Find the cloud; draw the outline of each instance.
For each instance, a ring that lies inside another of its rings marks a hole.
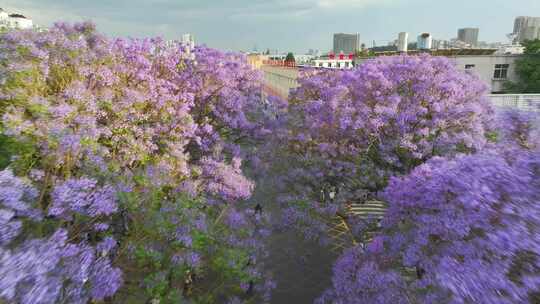
[[[301,18],[299,17],[307,16],[316,8],[311,1],[297,1],[273,0],[275,1],[258,2],[234,8],[229,8],[229,18],[235,20],[241,20],[252,19],[262,21],[271,19],[275,19],[277,20],[282,19]]]
[[[290,19],[318,16],[321,13],[327,13],[331,11],[347,10],[353,8],[360,8],[374,6],[380,6],[392,4],[399,4],[403,0],[269,0],[259,1],[246,2],[238,1],[227,2],[227,7],[206,8],[212,10],[219,10],[226,13],[230,19],[237,20],[255,19],[260,21]]]
[[[397,4],[404,1],[396,0],[317,0],[317,6],[323,8],[352,8],[352,7],[356,8],[360,7],[377,6],[381,6],[391,4]]]
[[[428,30],[442,38],[452,38],[457,27],[469,25],[480,26],[483,40],[504,39],[503,33],[510,31],[513,24],[513,17],[540,9],[540,0],[519,0],[520,6],[512,5],[512,1],[496,0],[457,0],[453,2],[428,0],[227,0],[223,1],[209,0],[0,0],[0,6],[11,12],[18,12],[32,18],[37,25],[48,26],[59,20],[72,22],[90,19],[96,23],[99,30],[111,36],[151,36],[160,35],[173,39],[186,32],[194,34],[200,42],[205,42],[214,47],[229,49],[249,49],[256,43],[262,47],[302,50],[308,48],[330,49],[332,32],[360,32],[364,41],[394,39],[395,33],[402,31],[417,32]],[[491,7],[499,22],[485,14],[486,7]],[[460,10],[464,6],[468,7],[467,11]]]
[[[180,24],[188,22],[200,23],[204,21],[214,23],[226,19],[234,21],[250,21],[293,20],[303,18],[315,17],[320,13],[360,7],[385,5],[403,0],[239,0],[217,1],[187,0],[117,0],[113,1],[103,0],[84,1],[80,0],[4,0],[2,5],[9,9],[17,10],[32,17],[36,23],[47,26],[57,20],[70,21],[86,20],[90,19],[100,23],[120,25],[125,29],[127,24],[139,29],[144,23],[148,27],[164,24]],[[118,33],[116,29],[111,32]]]
[[[33,19],[34,24],[41,26],[49,26],[58,21],[77,22],[88,20],[94,21],[100,31],[113,36],[132,36],[136,37],[157,35],[175,37],[174,23],[168,22],[162,18],[156,18],[156,16],[167,15],[169,11],[158,11],[149,9],[145,6],[139,7],[137,3],[142,0],[134,0],[135,4],[127,4],[126,0],[118,0],[112,3],[108,4],[106,0],[83,1],[53,0],[4,0],[2,4],[3,8],[10,12],[16,12],[21,13],[28,17]],[[159,0],[156,2],[163,4],[172,2],[167,0]],[[153,11],[155,14],[149,13]]]
[[[234,10],[255,11],[260,15],[282,14],[293,15],[311,13],[316,13],[322,9],[326,10],[331,9],[337,9],[335,10],[374,6],[383,6],[391,4],[398,4],[404,1],[402,0],[267,0],[265,1],[257,1],[246,3],[244,5],[233,8]]]

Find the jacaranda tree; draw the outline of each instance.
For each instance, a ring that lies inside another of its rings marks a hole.
[[[473,155],[460,155],[453,158],[436,157],[415,169],[408,176],[392,178],[382,197],[388,202],[389,208],[383,221],[380,233],[369,245],[349,249],[339,258],[334,267],[333,287],[320,298],[319,303],[536,303],[540,298],[540,224],[540,146],[538,142],[538,130],[534,127],[538,122],[531,119],[531,115],[510,112],[500,115],[500,124],[509,127],[498,134],[498,142]]]
[[[286,188],[282,200],[286,207],[286,220],[303,228],[309,237],[317,237],[327,230],[326,219],[342,211],[348,203],[361,202],[363,198],[377,198],[377,193],[383,190],[391,176],[406,174],[432,157],[474,152],[485,146],[489,130],[491,109],[485,96],[486,86],[474,75],[459,72],[454,63],[445,58],[422,55],[379,58],[366,61],[356,69],[348,71],[308,71],[305,77],[299,80],[300,87],[292,92],[288,108],[289,134],[284,154],[290,165],[285,173]]]
[[[92,23],[70,24],[58,23],[47,31],[15,30],[0,35],[0,303],[266,303],[275,285],[263,264],[267,254],[263,241],[270,235],[268,211],[251,199],[257,177],[269,188],[276,183],[284,217],[279,222],[280,226],[300,228],[307,237],[325,241],[330,219],[340,218],[346,223],[353,241],[334,264],[332,284],[317,301],[321,303],[535,303],[540,297],[539,265],[540,135],[531,115],[509,111],[495,114],[485,96],[486,86],[474,75],[460,72],[449,59],[424,55],[371,59],[351,71],[307,70],[288,101],[261,97],[261,75],[249,67],[242,55],[154,39],[110,39],[98,33]],[[372,199],[383,201],[389,207],[380,223],[351,217],[346,206]],[[376,234],[364,239],[369,225],[378,224]]]
[[[243,56],[200,47],[191,50],[179,43],[153,39],[109,39],[98,33],[90,22],[72,25],[60,23],[46,31],[10,31],[0,36],[0,106],[2,143],[9,143],[7,167],[0,175],[0,298],[11,303],[86,303],[90,300],[133,303],[156,300],[168,303],[264,302],[274,284],[263,275],[262,262],[265,252],[261,239],[268,235],[265,216],[243,201],[251,196],[255,184],[243,174],[242,159],[266,130],[257,118],[260,108],[260,75],[248,66]]]

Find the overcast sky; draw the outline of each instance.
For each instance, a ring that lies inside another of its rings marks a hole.
[[[162,36],[168,39],[180,38],[183,33],[194,33],[197,43],[204,43],[212,47],[231,50],[251,50],[256,46],[260,51],[268,48],[286,51],[304,52],[310,49],[328,50],[332,48],[332,33],[337,32],[360,32],[362,42],[371,47],[375,39],[378,45],[386,45],[388,41],[396,39],[398,32],[407,31],[414,38],[420,32],[431,32],[435,39],[449,39],[455,37],[458,27],[479,27],[481,41],[506,41],[505,34],[512,31],[514,17],[521,15],[540,15],[540,0],[223,0],[219,1],[201,0],[0,0],[0,6],[6,10],[27,15],[38,25],[47,26],[58,20],[66,21],[93,20],[98,26],[99,30],[111,36],[130,36],[135,37]]]

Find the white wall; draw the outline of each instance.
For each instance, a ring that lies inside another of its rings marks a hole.
[[[298,68],[289,68],[273,66],[266,66],[262,65],[261,69],[264,73],[264,82],[266,87],[279,97],[286,98],[288,97],[290,89],[298,87],[298,83],[297,80],[299,72]]]
[[[3,12],[0,12],[0,23],[3,22],[7,22],[7,21],[9,17],[9,16],[5,11],[1,11]]]
[[[295,62],[298,64],[303,64],[308,63],[316,57],[312,55],[296,54],[294,55],[295,59]]]
[[[470,71],[472,73],[476,73],[484,82],[490,86],[490,91],[494,93],[498,93],[503,91],[503,85],[505,81],[504,79],[494,79],[495,65],[498,64],[508,64],[509,66],[506,80],[517,82],[519,79],[515,71],[516,65],[516,60],[520,58],[522,55],[465,55],[461,56],[451,56],[450,59],[455,61],[459,69],[465,71],[465,65],[475,65]],[[369,58],[359,58],[355,61],[357,66]]]
[[[491,86],[491,92],[502,92],[505,80],[494,78],[495,66],[497,64],[508,64],[509,66],[506,80],[513,81],[519,81],[515,71],[516,61],[520,56],[518,55],[489,55],[485,56],[463,56],[449,57],[456,61],[458,68],[465,71],[465,65],[476,65],[470,71],[477,74],[481,79]]]
[[[8,22],[8,26],[12,28],[24,29],[28,29],[32,28],[33,24],[32,20],[30,19],[15,17],[9,17]]]

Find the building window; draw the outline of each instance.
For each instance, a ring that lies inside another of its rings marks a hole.
[[[341,63],[337,63],[337,67],[340,68],[341,68]]]
[[[345,62],[345,67],[348,68],[349,66],[349,62]]]
[[[319,67],[323,67],[323,63],[321,63],[323,62],[319,63]]]
[[[496,64],[495,66],[494,75],[494,79],[507,79],[509,64]]]
[[[468,64],[466,65],[465,66],[465,70],[471,70],[475,68],[475,65],[473,64]]]

